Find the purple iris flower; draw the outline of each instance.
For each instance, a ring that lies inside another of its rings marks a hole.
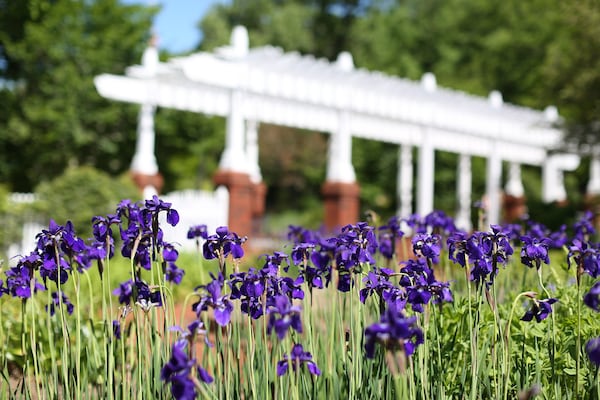
[[[165,274],[165,280],[169,282],[171,282],[177,285],[179,285],[181,282],[185,273],[185,271],[177,267],[177,265],[173,262],[168,262],[166,267]]]
[[[430,213],[424,217],[423,221],[430,231],[436,234],[442,234],[447,235],[452,233],[456,231],[457,229],[452,218],[440,210],[435,210]]]
[[[389,304],[386,310],[381,316],[380,321],[365,328],[365,349],[367,358],[373,358],[375,353],[375,346],[378,342],[387,349],[394,351],[399,350],[404,351],[408,357],[413,354],[417,346],[423,343],[424,337],[422,330],[417,325],[417,317],[406,317],[401,310],[396,308],[393,304]]]
[[[284,295],[278,295],[270,298],[267,301],[267,314],[269,315],[269,319],[267,327],[267,332],[270,333],[274,329],[279,339],[282,340],[290,327],[299,333],[302,333],[302,326],[300,314],[301,310],[300,307],[293,305],[288,297]]]
[[[129,280],[119,284],[119,287],[113,290],[112,294],[118,296],[119,303],[125,305],[130,304],[133,293],[133,280]]]
[[[377,250],[377,245],[376,238],[373,227],[369,226],[366,222],[360,222],[355,225],[347,225],[342,228],[342,233],[338,236],[339,244],[343,248],[347,249],[345,253],[349,256],[345,263],[346,267],[349,269],[355,265],[365,263],[374,264],[375,262],[374,256]],[[352,262],[348,262],[351,258]]]
[[[423,233],[427,233],[428,229],[428,228],[423,218],[418,214],[413,214],[410,216],[402,220],[404,222],[411,228],[412,228],[415,234]]]
[[[575,238],[569,247],[569,251],[567,261],[570,268],[573,259],[581,275],[584,272],[588,273],[591,277],[596,278],[600,275],[600,251],[590,243],[581,241],[582,240]]]
[[[122,335],[121,323],[117,320],[113,320],[112,322],[113,328],[113,333],[116,339],[121,339]]]
[[[413,237],[412,241],[413,249],[414,254],[418,257],[424,257],[429,260],[436,265],[439,261],[439,257],[441,249],[440,240],[440,235],[418,234]]]
[[[5,287],[0,291],[4,293],[9,293],[14,297],[18,297],[22,299],[27,299],[32,296],[31,289],[31,281],[34,280],[33,288],[35,292],[39,290],[45,290],[45,288],[34,276],[34,271],[41,267],[42,261],[39,255],[35,250],[27,256],[21,258],[16,266],[12,267],[6,271],[6,276]]]
[[[291,363],[293,371],[297,371],[302,365],[306,365],[310,373],[317,376],[321,374],[320,370],[316,364],[312,359],[312,356],[310,352],[305,352],[301,344],[295,344],[289,356],[284,353],[284,358],[277,363],[277,375],[280,376],[284,375],[289,369],[289,365]]]
[[[398,216],[392,216],[388,221],[386,225],[379,227],[380,234],[379,235],[379,250],[382,255],[387,259],[392,259],[395,252],[396,242],[404,236],[404,233],[401,229],[400,225],[401,221]]]
[[[312,243],[298,243],[293,247],[291,254],[292,261],[294,265],[303,265],[311,259],[311,255],[316,246]]]
[[[206,239],[208,238],[208,234],[207,227],[205,224],[200,224],[202,225],[197,225],[190,227],[187,233],[187,238],[190,239],[197,239],[199,238]]]
[[[160,200],[158,196],[154,194],[153,199],[145,200],[145,210],[153,215],[153,218],[157,218],[160,211],[166,211],[167,215],[166,219],[169,224],[173,226],[177,225],[180,218],[178,212],[174,209],[171,208],[172,204],[164,201]]]
[[[367,298],[375,293],[377,293],[381,297],[383,294],[383,292],[388,290],[394,285],[389,281],[389,277],[393,274],[392,270],[385,268],[374,268],[374,270],[368,272],[366,277],[363,278],[364,286],[360,291],[360,301],[364,304]]]
[[[288,231],[287,238],[295,245],[302,243],[317,243],[321,237],[321,235],[319,232],[310,230],[300,226],[288,225]]]
[[[589,340],[586,344],[585,349],[591,362],[597,367],[600,367],[600,337],[596,337],[598,338],[593,338]]]
[[[61,304],[67,308],[67,312],[71,315],[74,310],[74,306],[63,292],[54,292],[51,294],[52,302],[48,305],[46,305],[46,310],[51,316],[55,316],[55,308]]]
[[[115,214],[110,214],[105,217],[103,216],[94,216],[92,219],[92,228],[93,234],[96,240],[100,242],[106,242],[107,239],[113,237],[113,233],[110,225],[118,225],[121,221],[119,217]]]
[[[532,299],[533,303],[531,309],[530,308],[520,320],[527,321],[531,321],[535,317],[536,321],[540,322],[548,317],[548,316],[552,311],[552,305],[558,301],[556,298],[551,298],[543,300]]]
[[[241,245],[245,242],[245,238],[240,238],[237,234],[230,232],[227,227],[221,226],[216,229],[216,234],[208,236],[203,246],[203,254],[206,260],[217,258],[222,259],[226,258],[230,253],[234,259],[239,259],[245,254]]]
[[[283,268],[285,272],[288,272],[289,268],[288,260],[289,258],[287,254],[276,250],[273,254],[264,254],[265,260],[265,264],[263,267],[263,269],[269,270],[271,274],[277,275],[278,272],[282,264],[284,261],[287,265]]]
[[[576,238],[584,242],[589,240],[591,236],[592,236],[596,233],[596,229],[594,227],[594,214],[588,210],[584,214],[573,226],[575,235],[575,239]]]
[[[171,383],[171,393],[176,400],[191,400],[196,399],[197,394],[195,384],[192,378],[192,371],[195,371],[200,380],[206,383],[211,383],[213,379],[206,370],[196,364],[196,359],[189,357],[186,349],[188,342],[187,340],[179,340],[173,344],[171,357],[169,361],[165,364],[161,370],[161,380]]]
[[[161,294],[159,290],[152,290],[144,281],[138,280],[136,282],[137,297],[136,304],[140,306],[144,311],[149,311],[153,307],[162,307],[162,299]]]
[[[600,313],[600,281],[597,281],[592,287],[588,293],[584,296],[583,300],[586,305],[596,311]]]
[[[525,265],[531,268],[535,267],[537,269],[541,268],[541,263],[549,264],[550,262],[548,252],[548,248],[551,241],[547,238],[542,238],[540,239],[525,235],[520,238],[523,243],[521,251],[521,262]]]
[[[455,263],[457,263],[463,267],[466,267],[466,260],[468,255],[468,246],[469,236],[464,232],[460,231],[456,231],[450,235],[447,239],[447,243],[449,255],[449,259]]]
[[[266,289],[266,281],[270,279],[270,275],[263,273],[263,270],[258,271],[254,268],[250,268],[248,272],[233,273],[228,282],[231,289],[231,299],[240,299],[240,307],[241,311],[249,315],[254,319],[260,318],[263,314],[264,309],[263,300],[263,295]]]
[[[225,326],[229,323],[233,309],[233,305],[226,295],[221,295],[224,283],[224,279],[221,273],[216,277],[210,275],[214,278],[209,284],[200,286],[195,290],[204,289],[204,293],[200,295],[200,300],[191,306],[198,316],[202,312],[212,308],[214,312],[215,321],[221,326]]]

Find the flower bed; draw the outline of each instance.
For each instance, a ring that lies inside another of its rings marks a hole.
[[[39,234],[37,247],[14,267],[6,269],[0,285],[2,362],[2,392],[25,398],[173,398],[181,399],[204,398],[400,398],[423,399],[462,398],[530,398],[540,393],[547,398],[599,398],[600,328],[596,312],[600,310],[599,254],[589,213],[572,227],[551,232],[532,221],[471,232],[456,230],[451,219],[439,212],[402,220],[394,217],[381,226],[364,222],[345,226],[335,236],[290,226],[288,247],[263,256],[253,265],[243,264],[245,239],[223,227],[210,235],[202,225],[190,227],[188,238],[196,241],[205,261],[198,267],[181,267],[177,244],[164,242],[159,215],[165,214],[167,223],[177,225],[180,215],[157,197],[142,203],[120,202],[115,214],[93,218],[93,239],[86,242],[77,236],[71,224],[59,225],[53,221]],[[113,285],[117,255],[129,260],[126,280]],[[184,296],[175,296],[176,286],[188,280],[194,289]],[[182,309],[192,318],[180,319],[175,311]]]

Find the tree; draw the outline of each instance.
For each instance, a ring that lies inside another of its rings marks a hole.
[[[134,5],[125,5],[116,0],[74,1],[63,0],[30,0],[26,1],[0,1],[0,107],[5,111],[0,118],[0,143],[4,152],[0,164],[0,180],[10,183],[12,191],[30,191],[36,183],[59,175],[67,165],[89,164],[114,174],[126,170],[134,150],[137,108],[133,106],[114,103],[101,98],[97,93],[93,84],[93,76],[102,73],[123,73],[126,66],[138,63],[149,36],[152,17],[157,9]]]
[[[568,141],[578,144],[582,147],[597,144],[600,137],[600,3],[591,1],[572,2],[562,8],[556,38],[551,47],[544,66],[544,76],[547,82],[545,95],[554,99],[565,120],[565,128],[568,134]]]

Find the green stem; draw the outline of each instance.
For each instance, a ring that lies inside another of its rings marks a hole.
[[[520,298],[524,296],[530,297],[535,296],[535,292],[522,292],[517,296],[513,302],[506,325],[504,333],[505,348],[504,367],[504,400],[508,399],[508,391],[510,382],[509,365],[511,357],[510,336],[510,328],[512,324],[512,320],[514,313],[515,309]]]
[[[575,386],[575,399],[579,399],[579,381],[580,363],[581,341],[581,291],[580,276],[577,276],[577,326],[576,349],[576,363]]]

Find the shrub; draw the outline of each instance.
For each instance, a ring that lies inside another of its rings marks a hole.
[[[100,171],[88,166],[69,168],[60,176],[51,181],[41,183],[34,192],[39,196],[36,206],[46,221],[51,218],[62,224],[70,220],[81,237],[86,238],[91,236],[91,219],[95,215],[114,211],[114,205],[124,198],[138,199],[141,195],[127,175],[119,178],[114,178]]]

